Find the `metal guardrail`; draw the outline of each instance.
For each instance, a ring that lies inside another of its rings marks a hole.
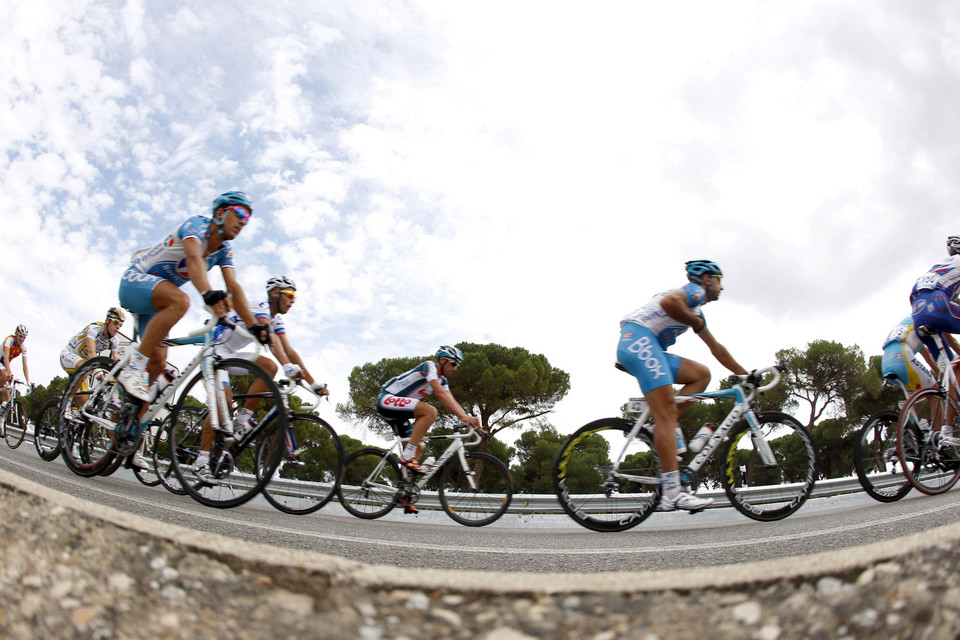
[[[565,513],[556,496],[552,494],[530,494],[518,493],[513,495],[512,501],[507,513],[520,515],[529,514],[560,514]],[[863,491],[858,478],[850,478],[819,480],[815,485],[810,498],[829,497]],[[719,508],[730,507],[731,503],[722,488],[714,490],[702,490],[697,492],[698,497],[711,497],[715,500],[711,508]],[[416,506],[427,509],[441,509],[437,492],[423,491],[420,496]],[[276,479],[270,482],[273,488],[278,481],[289,484],[297,484],[286,481]],[[291,485],[287,490],[294,491]]]

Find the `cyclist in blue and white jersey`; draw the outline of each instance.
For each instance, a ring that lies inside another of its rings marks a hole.
[[[910,294],[913,322],[915,327],[928,326],[945,333],[960,333],[960,304],[954,300],[960,288],[960,236],[950,236],[947,240],[948,257],[935,265],[917,280]],[[940,352],[935,342],[929,337],[919,337],[927,347],[935,360]]]
[[[189,308],[189,297],[179,288],[189,281],[197,288],[206,304],[219,316],[225,316],[232,307],[228,295],[232,297],[241,316],[247,321],[262,343],[269,341],[269,329],[255,326],[245,295],[234,274],[233,255],[229,241],[235,238],[246,225],[252,213],[252,203],[243,192],[229,191],[213,200],[212,217],[192,216],[161,241],[134,254],[131,266],[126,270],[120,283],[119,298],[122,306],[139,315],[140,348],[117,378],[130,394],[145,401],[152,399],[148,384],[162,371],[166,361],[166,349],[160,343]],[[212,290],[206,273],[215,266],[219,266],[227,291]]]
[[[447,376],[453,374],[463,360],[463,353],[459,348],[443,345],[436,351],[436,361],[427,361],[387,382],[382,388],[375,407],[379,414],[391,420],[412,418],[414,422],[410,432],[399,435],[410,438],[400,456],[400,463],[414,472],[423,473],[418,461],[422,451],[421,440],[438,417],[438,409],[423,401],[430,394],[435,395],[441,404],[450,411],[462,422],[482,431],[478,418],[467,414],[450,391]],[[415,513],[415,508],[411,507],[406,512]]]
[[[702,499],[681,490],[677,458],[679,445],[683,444],[678,425],[680,410],[675,402],[674,384],[683,385],[679,391],[682,396],[704,391],[710,381],[710,371],[705,365],[666,352],[667,348],[675,343],[677,337],[691,327],[707,346],[718,362],[735,374],[743,375],[748,373],[713,336],[703,315],[702,306],[708,302],[717,300],[723,288],[721,283],[722,271],[714,262],[707,260],[694,260],[686,262],[686,273],[689,283],[682,287],[665,291],[654,296],[650,301],[621,319],[621,334],[617,352],[617,362],[637,378],[655,421],[654,442],[662,465],[662,493],[660,509],[666,511],[679,509],[698,511],[713,503],[713,499]]]
[[[899,381],[907,391],[915,391],[926,386],[934,386],[936,382],[932,371],[937,371],[936,365],[927,348],[922,343],[916,332],[912,316],[908,316],[892,329],[883,344],[882,375],[884,379]]]

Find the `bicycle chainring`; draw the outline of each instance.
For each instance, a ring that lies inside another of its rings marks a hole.
[[[398,500],[403,504],[412,504],[418,501],[420,494],[420,488],[415,483],[409,482],[401,482],[397,494]]]

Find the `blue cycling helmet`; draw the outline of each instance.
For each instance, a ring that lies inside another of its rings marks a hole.
[[[245,193],[241,191],[229,191],[222,194],[215,199],[212,204],[212,212],[216,212],[219,208],[227,206],[241,206],[246,207],[252,214],[253,210],[253,203]]]
[[[703,276],[707,275],[718,276],[723,276],[722,272],[719,266],[712,261],[703,259],[686,261],[686,274],[689,279],[695,281],[701,280]]]
[[[453,346],[444,345],[440,347],[436,353],[436,358],[445,357],[459,363],[463,361],[464,357],[462,352],[460,349]]]

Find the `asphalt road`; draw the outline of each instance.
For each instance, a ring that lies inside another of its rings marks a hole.
[[[897,503],[882,504],[861,493],[808,501],[796,514],[780,522],[764,523],[749,520],[732,509],[716,509],[693,515],[684,513],[656,514],[631,531],[603,535],[579,527],[565,516],[524,516],[509,514],[494,524],[483,528],[463,527],[437,512],[408,517],[396,511],[382,520],[368,521],[353,518],[334,503],[309,516],[285,515],[259,499],[233,510],[218,510],[200,505],[187,496],[174,496],[160,487],[146,488],[123,469],[112,477],[81,478],[71,473],[59,460],[48,463],[37,457],[29,440],[15,451],[0,445],[0,468],[64,493],[154,519],[195,529],[267,544],[309,550],[373,564],[426,568],[540,572],[594,572],[651,570],[731,564],[836,550],[903,536],[960,520],[960,492],[931,497],[913,492]]]

